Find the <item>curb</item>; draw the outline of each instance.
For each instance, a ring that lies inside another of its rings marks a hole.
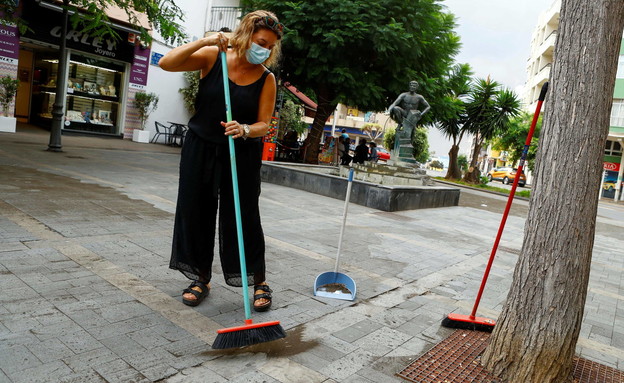
[[[449,185],[452,185],[456,187],[469,189],[473,190],[501,196],[509,197],[509,193],[503,193],[489,190],[480,188],[473,187],[448,181],[439,180],[439,179],[431,177],[435,181],[433,182],[438,182]],[[530,199],[525,197],[514,195],[514,199],[524,200],[525,201],[529,201]]]

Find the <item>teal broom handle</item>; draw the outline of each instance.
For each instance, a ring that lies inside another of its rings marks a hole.
[[[234,201],[237,235],[243,292],[244,302],[245,316],[247,320],[251,320],[251,313],[249,299],[247,275],[242,225],[240,206],[236,159],[234,141],[232,135],[228,135],[228,139],[232,179],[232,184]],[[223,50],[220,54],[222,63],[222,67],[224,87],[226,114],[227,122],[232,121],[232,116],[230,99],[229,82],[226,54]]]

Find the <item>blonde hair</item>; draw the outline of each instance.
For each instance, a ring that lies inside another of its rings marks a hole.
[[[238,57],[245,57],[247,49],[251,48],[252,38],[253,34],[260,29],[266,29],[279,35],[275,45],[271,50],[270,56],[263,64],[270,67],[274,66],[278,61],[281,51],[281,36],[272,29],[263,25],[258,25],[258,21],[268,16],[279,22],[275,14],[269,11],[263,10],[257,10],[244,16],[231,38],[230,41],[232,48],[236,53]]]

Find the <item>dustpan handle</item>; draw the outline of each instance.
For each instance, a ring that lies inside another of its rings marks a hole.
[[[251,312],[249,300],[247,274],[244,245],[240,204],[236,160],[234,141],[232,135],[228,135],[228,140],[231,170],[232,186],[233,192],[235,215],[241,274],[244,302],[245,316],[247,320],[251,320]],[[226,53],[221,50],[220,55],[222,63],[222,68],[224,88],[226,115],[227,121],[232,121],[232,116],[230,100],[229,81]]]
[[[354,170],[352,167],[349,172],[347,189],[343,213],[342,224],[339,237],[339,240],[337,253],[335,266],[334,273],[338,272],[340,258],[342,247],[343,237],[345,228],[348,209],[351,192],[353,182]]]

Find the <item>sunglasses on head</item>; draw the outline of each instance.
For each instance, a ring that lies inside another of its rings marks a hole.
[[[268,16],[264,16],[257,20],[256,23],[257,25],[264,26],[272,30],[277,34],[279,38],[281,38],[283,34],[284,25],[273,18],[274,17]]]

